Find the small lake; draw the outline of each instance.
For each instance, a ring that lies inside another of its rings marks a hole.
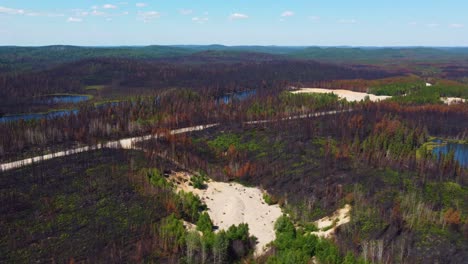
[[[77,103],[86,101],[90,99],[90,96],[86,95],[46,95],[48,96],[43,96],[39,97],[36,99],[36,103],[43,104],[64,104]]]
[[[73,109],[75,110],[64,110],[56,111],[45,113],[31,113],[25,114],[11,115],[0,117],[0,123],[13,122],[18,121],[22,119],[26,121],[31,120],[35,120],[44,118],[51,119],[56,117],[60,117],[71,114],[77,114],[79,110]],[[40,98],[39,102],[45,104],[75,103],[86,101],[90,99],[89,96],[83,95],[52,95],[46,96]],[[229,94],[227,94],[217,98],[216,101],[219,103],[223,102],[227,104],[234,100],[244,100],[256,94],[256,90],[250,90]],[[99,108],[103,108],[111,106],[116,106],[121,102],[106,102],[95,107]]]
[[[58,117],[60,117],[72,114],[77,114],[79,110],[73,109],[75,110],[66,110],[54,111],[46,113],[30,113],[26,114],[12,115],[0,117],[0,123],[13,122],[21,120],[29,121],[30,120],[35,120],[44,118],[51,119]]]
[[[247,90],[249,91],[235,92],[237,93],[227,94],[220,97],[216,100],[218,103],[223,102],[226,104],[227,104],[234,100],[238,100],[241,101],[246,99],[256,94],[256,90]]]
[[[441,154],[447,154],[451,151],[454,151],[455,157],[455,159],[459,162],[462,167],[468,168],[468,144],[455,143],[451,142],[447,142],[446,144],[442,146],[436,147],[433,149],[432,153],[436,155],[437,158]],[[434,142],[440,143],[443,141],[439,140],[435,140]]]

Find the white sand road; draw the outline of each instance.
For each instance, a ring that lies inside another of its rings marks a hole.
[[[63,151],[53,153],[35,157],[12,162],[0,164],[0,171],[5,171],[23,167],[26,166],[55,158],[67,156],[76,154],[105,148],[126,149],[139,149],[136,147],[136,143],[152,139],[158,138],[158,135],[146,135],[146,136],[127,138],[114,141],[107,142],[107,143],[70,149]],[[178,129],[172,130],[170,134],[180,134],[190,132],[203,130],[212,127],[216,126],[218,124],[209,124],[207,125],[201,125]]]
[[[350,102],[355,101],[359,101],[363,100],[368,96],[371,101],[377,101],[384,100],[392,97],[390,96],[379,96],[371,94],[364,93],[347,90],[336,89],[334,90],[330,89],[318,88],[303,88],[296,91],[292,91],[292,93],[330,93],[336,94],[339,98],[343,98]]]
[[[207,181],[207,188],[202,190],[196,189],[189,185],[190,174],[185,172],[176,172],[169,177],[176,185],[178,189],[197,194],[208,207],[208,213],[214,225],[221,229],[227,230],[232,225],[238,225],[246,222],[249,226],[249,233],[257,238],[257,243],[254,255],[259,256],[265,252],[267,244],[275,240],[275,236],[274,225],[277,219],[282,215],[282,211],[278,205],[269,205],[264,202],[262,191],[259,188],[247,187],[237,183],[230,183],[211,181]]]
[[[101,144],[70,149],[54,153],[48,154],[11,162],[4,163],[0,164],[0,172],[19,168],[55,158],[67,156],[85,152],[104,148],[127,149],[140,149],[136,147],[136,143],[152,139],[157,139],[159,135],[146,135],[146,136],[127,138],[122,139]],[[281,119],[282,121],[289,120],[307,118],[328,115],[338,114],[343,112],[352,111],[351,109],[347,110],[341,110],[321,112],[301,115],[293,116]],[[219,125],[217,124],[208,124],[206,125],[200,125],[172,130],[170,134],[181,134],[190,132],[199,131]],[[278,120],[259,120],[255,121],[244,122],[248,125],[272,122]]]

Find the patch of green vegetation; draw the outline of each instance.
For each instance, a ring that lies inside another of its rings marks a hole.
[[[209,146],[219,152],[223,152],[228,151],[231,146],[238,151],[244,151],[253,152],[258,151],[264,148],[265,141],[258,141],[258,138],[253,139],[249,140],[243,140],[242,135],[231,133],[225,133],[218,136],[213,140],[207,142]]]
[[[119,103],[123,101],[121,100],[101,100],[103,101],[94,102],[94,106],[96,107],[101,106],[108,104]]]
[[[371,87],[369,92],[372,94],[378,95],[397,96],[404,95],[417,90],[423,87],[426,85],[424,81],[420,80],[416,81],[404,82],[402,82],[386,84],[379,84],[381,85]]]
[[[200,197],[196,195],[191,192],[186,192],[180,191],[174,199],[175,199],[174,203],[176,203],[178,210],[181,214],[181,218],[186,219],[195,224],[198,220],[202,211],[206,210],[206,205],[201,201]]]
[[[466,186],[462,186],[458,183],[452,182],[431,182],[424,185],[423,196],[424,200],[436,205],[442,206],[442,210],[446,210],[450,208],[455,208],[461,210],[463,214],[468,214],[467,204],[466,197],[468,197],[468,189]]]
[[[172,247],[182,247],[185,245],[186,237],[186,231],[184,226],[181,220],[177,219],[175,215],[171,213],[171,215],[165,218],[159,223],[155,227],[155,229],[158,229],[160,234],[161,238],[169,240]]]
[[[191,178],[191,183],[194,188],[199,189],[205,189],[206,187],[206,186],[205,182],[209,180],[209,179],[206,173],[202,171],[197,172],[199,173],[194,174]]]
[[[94,90],[99,91],[107,87],[105,86],[107,85],[88,85],[87,87],[86,85],[84,89],[87,90]]]
[[[200,215],[196,224],[197,226],[197,230],[205,234],[211,233],[213,230],[213,224],[208,214],[209,213],[204,212],[201,214]]]
[[[431,86],[426,86],[425,82],[419,79],[418,81],[402,82],[386,84],[381,84],[370,88],[370,92],[377,95],[385,95],[394,96],[391,100],[401,103],[410,104],[437,104],[441,103],[440,97],[453,97],[468,98],[468,86],[460,83],[442,81],[438,82]]]
[[[263,198],[266,204],[271,205],[277,204],[278,202],[278,200],[274,197],[273,197],[267,193],[265,191],[263,194]]]
[[[155,168],[151,168],[153,169],[148,169],[145,171],[144,172],[149,180],[150,184],[154,186],[155,187],[166,189],[169,189],[173,187],[171,183],[167,181],[159,170]]]
[[[259,117],[271,116],[275,114],[275,109],[272,105],[262,102],[253,102],[255,103],[251,104],[247,110],[247,114],[250,116]]]
[[[354,232],[358,232],[359,236],[363,239],[367,239],[371,238],[373,234],[382,231],[383,227],[387,225],[384,221],[380,216],[379,213],[375,207],[368,206],[356,204],[351,212],[351,221],[349,224],[354,231]]]
[[[275,222],[276,239],[272,244],[276,250],[276,254],[269,256],[266,263],[273,264],[279,263],[277,264],[292,263],[290,264],[310,263],[310,260],[315,256],[320,263],[365,263],[361,260],[357,260],[350,252],[343,258],[338,248],[334,243],[325,239],[321,239],[316,236],[311,234],[308,230],[301,228],[296,228],[292,222],[287,216],[283,215]]]
[[[328,153],[329,154],[333,154],[337,153],[338,149],[336,140],[330,137],[324,138],[326,137],[315,137],[312,142],[314,144],[319,146],[320,154],[322,156],[323,156]]]
[[[289,107],[309,107],[313,110],[322,109],[328,106],[333,105],[340,101],[339,97],[335,94],[330,92],[331,93],[292,93],[288,91],[283,91],[279,96],[281,102]]]
[[[319,229],[315,223],[307,222],[308,223],[301,224],[301,225],[305,232],[309,232],[310,233],[319,231]]]

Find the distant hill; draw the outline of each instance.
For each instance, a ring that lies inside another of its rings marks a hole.
[[[463,60],[468,61],[468,48],[438,48],[416,47],[388,48],[380,48],[362,47],[358,48],[340,47],[329,47],[325,48],[317,47],[310,47],[288,54],[288,55],[295,58],[306,59],[312,59],[321,61],[336,62],[372,63],[393,62],[399,61],[438,62],[447,61],[445,62]]]
[[[257,60],[262,61],[277,58],[287,58],[311,60],[333,63],[364,64],[368,63],[373,64],[403,62],[461,62],[468,63],[468,48],[438,48],[416,47],[387,48],[365,47],[304,47],[260,46],[233,46],[211,45],[137,46],[109,47],[86,47],[57,45],[55,46],[33,47],[26,47],[6,46],[0,47],[0,73],[21,71],[40,70],[65,63],[94,58],[122,58],[148,60],[195,62],[208,62],[212,61],[229,62],[247,61]]]
[[[87,59],[104,57],[109,58],[124,58],[147,59],[152,59],[164,57],[180,56],[189,55],[196,51],[170,46],[157,46],[135,47],[89,47],[67,46],[57,45],[59,46],[29,47],[16,47],[12,46],[0,47],[0,71],[5,72],[20,70],[20,71],[41,69],[60,64]]]

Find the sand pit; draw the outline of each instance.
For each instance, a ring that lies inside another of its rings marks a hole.
[[[459,103],[465,103],[466,101],[466,99],[455,97],[443,97],[445,98],[441,98],[441,99],[444,103],[449,105]]]
[[[227,230],[232,225],[237,225],[246,222],[249,226],[249,232],[259,240],[255,250],[255,255],[258,256],[264,253],[266,245],[275,239],[274,223],[282,214],[280,207],[277,205],[267,205],[264,201],[262,191],[257,188],[246,187],[237,183],[229,183],[210,181],[207,184],[207,188],[203,190],[196,189],[189,185],[190,174],[183,172],[178,172],[171,175],[170,178],[173,182],[177,182],[178,189],[191,192],[198,195],[207,206],[209,214],[212,220],[214,225],[221,229]]]
[[[325,217],[316,221],[315,223],[319,229],[319,231],[312,233],[320,237],[329,238],[333,235],[337,227],[338,227],[349,222],[350,220],[350,214],[351,206],[347,204],[343,207],[344,208],[339,209],[332,214],[334,215],[327,217]]]
[[[367,95],[371,101],[379,101],[391,98],[391,96],[376,96],[376,95],[359,92],[356,92],[348,90],[335,90],[319,88],[303,88],[297,91],[293,91],[291,92],[296,94],[299,93],[332,93],[336,94],[339,98],[341,98],[345,99],[350,102],[364,100]]]

